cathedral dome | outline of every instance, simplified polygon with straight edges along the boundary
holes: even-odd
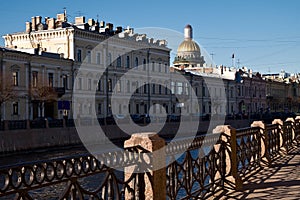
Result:
[[[192,26],[188,24],[188,25],[185,26],[184,31],[184,39],[178,47],[176,57],[173,63],[174,63],[175,66],[180,66],[182,65],[195,67],[193,66],[201,66],[205,63],[204,58],[201,54],[200,46],[193,39],[193,31]]]
[[[178,53],[183,52],[195,52],[200,53],[200,49],[199,45],[194,41],[192,40],[184,40],[179,46],[177,50]]]

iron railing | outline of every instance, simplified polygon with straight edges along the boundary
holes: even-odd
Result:
[[[236,130],[237,144],[237,156],[238,172],[240,176],[245,177],[246,177],[246,175],[260,167],[261,151],[261,139],[260,128],[256,127],[252,127],[250,128],[245,128]]]
[[[138,172],[138,167],[137,163],[143,162],[143,166],[147,165],[142,156],[146,151],[138,147],[127,148],[125,152],[121,151],[100,154],[95,157],[91,155],[83,155],[79,156],[47,161],[43,161],[28,163],[7,167],[0,169],[0,199],[22,199],[26,200],[41,199],[125,199],[124,195],[135,197],[132,199],[145,199],[144,193],[145,189],[144,178],[145,174],[150,180],[152,176],[148,173],[133,173],[125,179],[124,174],[116,169],[122,169],[127,166],[135,166],[134,172]],[[104,165],[109,162],[111,167]],[[134,156],[131,155],[134,151]]]
[[[280,132],[280,128],[278,124],[270,124],[266,125],[266,134],[268,138],[268,147],[266,150],[268,151],[268,155],[269,155],[271,160],[273,161],[274,160],[279,156],[280,148],[281,148],[280,143],[281,137]]]
[[[9,130],[10,130],[26,129],[27,127],[27,121],[25,120],[13,120],[8,122],[8,126]]]
[[[207,134],[207,135],[198,137],[192,142],[188,140],[179,141],[167,147],[166,153],[170,160],[174,160],[175,161],[168,165],[166,169],[167,181],[167,195],[168,199],[191,199],[208,198],[210,195],[215,193],[223,188],[226,174],[226,154],[225,156],[226,149],[226,145],[220,138],[221,134]],[[181,152],[182,148],[185,148],[190,145],[190,146],[186,152],[178,158],[176,160],[177,153]]]
[[[149,187],[153,189],[155,184],[160,184],[151,172],[152,160],[157,159],[161,156],[166,156],[166,167],[162,170],[165,172],[166,182],[162,187],[166,187],[166,199],[205,199],[217,194],[232,186],[238,189],[239,180],[243,181],[255,171],[261,169],[263,164],[269,164],[280,154],[282,149],[291,150],[300,131],[300,121],[286,121],[281,124],[266,125],[236,130],[225,125],[224,132],[204,135],[194,138],[187,138],[175,140],[165,146],[165,155],[153,154],[153,157],[144,156],[148,151],[138,145],[128,148],[123,151],[116,151],[99,154],[95,157],[91,155],[85,155],[75,156],[59,159],[26,163],[19,165],[0,167],[0,199],[101,199],[145,199],[149,191]],[[141,171],[140,166],[151,170],[145,172]],[[127,169],[134,170],[134,173],[128,173]],[[235,182],[229,182],[235,178]]]

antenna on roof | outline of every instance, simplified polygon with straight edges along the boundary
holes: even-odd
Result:
[[[63,7],[64,11],[64,20],[66,23],[67,19],[67,8],[65,7]]]
[[[213,53],[210,53],[212,61],[213,61],[213,56],[216,54],[212,52]]]

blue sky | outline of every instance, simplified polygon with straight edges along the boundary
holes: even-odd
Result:
[[[32,16],[40,15],[44,17],[56,17],[56,14],[62,12],[64,7],[66,7],[71,22],[75,16],[84,15],[88,18],[97,18],[97,14],[100,20],[113,23],[124,27],[129,26],[136,28],[149,27],[157,27],[166,28],[181,32],[186,24],[192,24],[194,31],[194,39],[205,48],[208,53],[214,53],[214,60],[217,65],[221,64],[231,66],[232,62],[231,57],[234,52],[237,63],[239,59],[239,66],[245,66],[264,73],[271,72],[278,72],[282,69],[292,73],[300,72],[300,25],[299,21],[300,17],[300,1],[296,0],[251,0],[246,1],[238,0],[224,0],[164,1],[160,0],[142,1],[103,1],[99,0],[81,1],[74,0],[72,1],[61,0],[39,1],[35,0],[25,1],[10,0],[12,1],[1,1],[0,12],[1,17],[0,28],[1,26],[0,34],[4,35],[8,33],[23,31],[25,30],[25,22],[30,20]],[[0,46],[5,45],[2,39]]]

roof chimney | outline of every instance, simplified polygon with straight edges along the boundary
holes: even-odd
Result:
[[[113,24],[112,23],[108,23],[107,22],[106,27],[109,31],[112,31],[113,29]]]
[[[34,17],[32,17],[32,31],[35,31],[36,29],[36,18]]]
[[[57,14],[57,21],[65,22],[65,14],[63,13],[59,13],[61,14]]]
[[[26,33],[30,33],[32,29],[32,27],[31,22],[26,22]]]
[[[42,19],[42,18],[43,17],[39,16],[34,17],[36,18],[36,25],[40,24]]]
[[[95,24],[95,23],[94,19],[89,19],[88,22],[89,26],[94,26]]]
[[[117,33],[121,33],[123,29],[121,28],[123,27],[120,26],[116,27],[116,31]]]
[[[48,18],[48,29],[51,30],[55,29],[56,27],[55,26],[56,20],[54,18],[50,18],[49,20]]]
[[[104,21],[100,21],[100,28],[104,28],[105,26],[105,22]]]
[[[75,17],[75,24],[78,25],[86,23],[85,22],[85,17],[83,16],[79,17]]]
[[[189,24],[185,26],[184,31],[184,36],[185,40],[189,40],[193,39],[193,33],[192,28],[190,24]]]

